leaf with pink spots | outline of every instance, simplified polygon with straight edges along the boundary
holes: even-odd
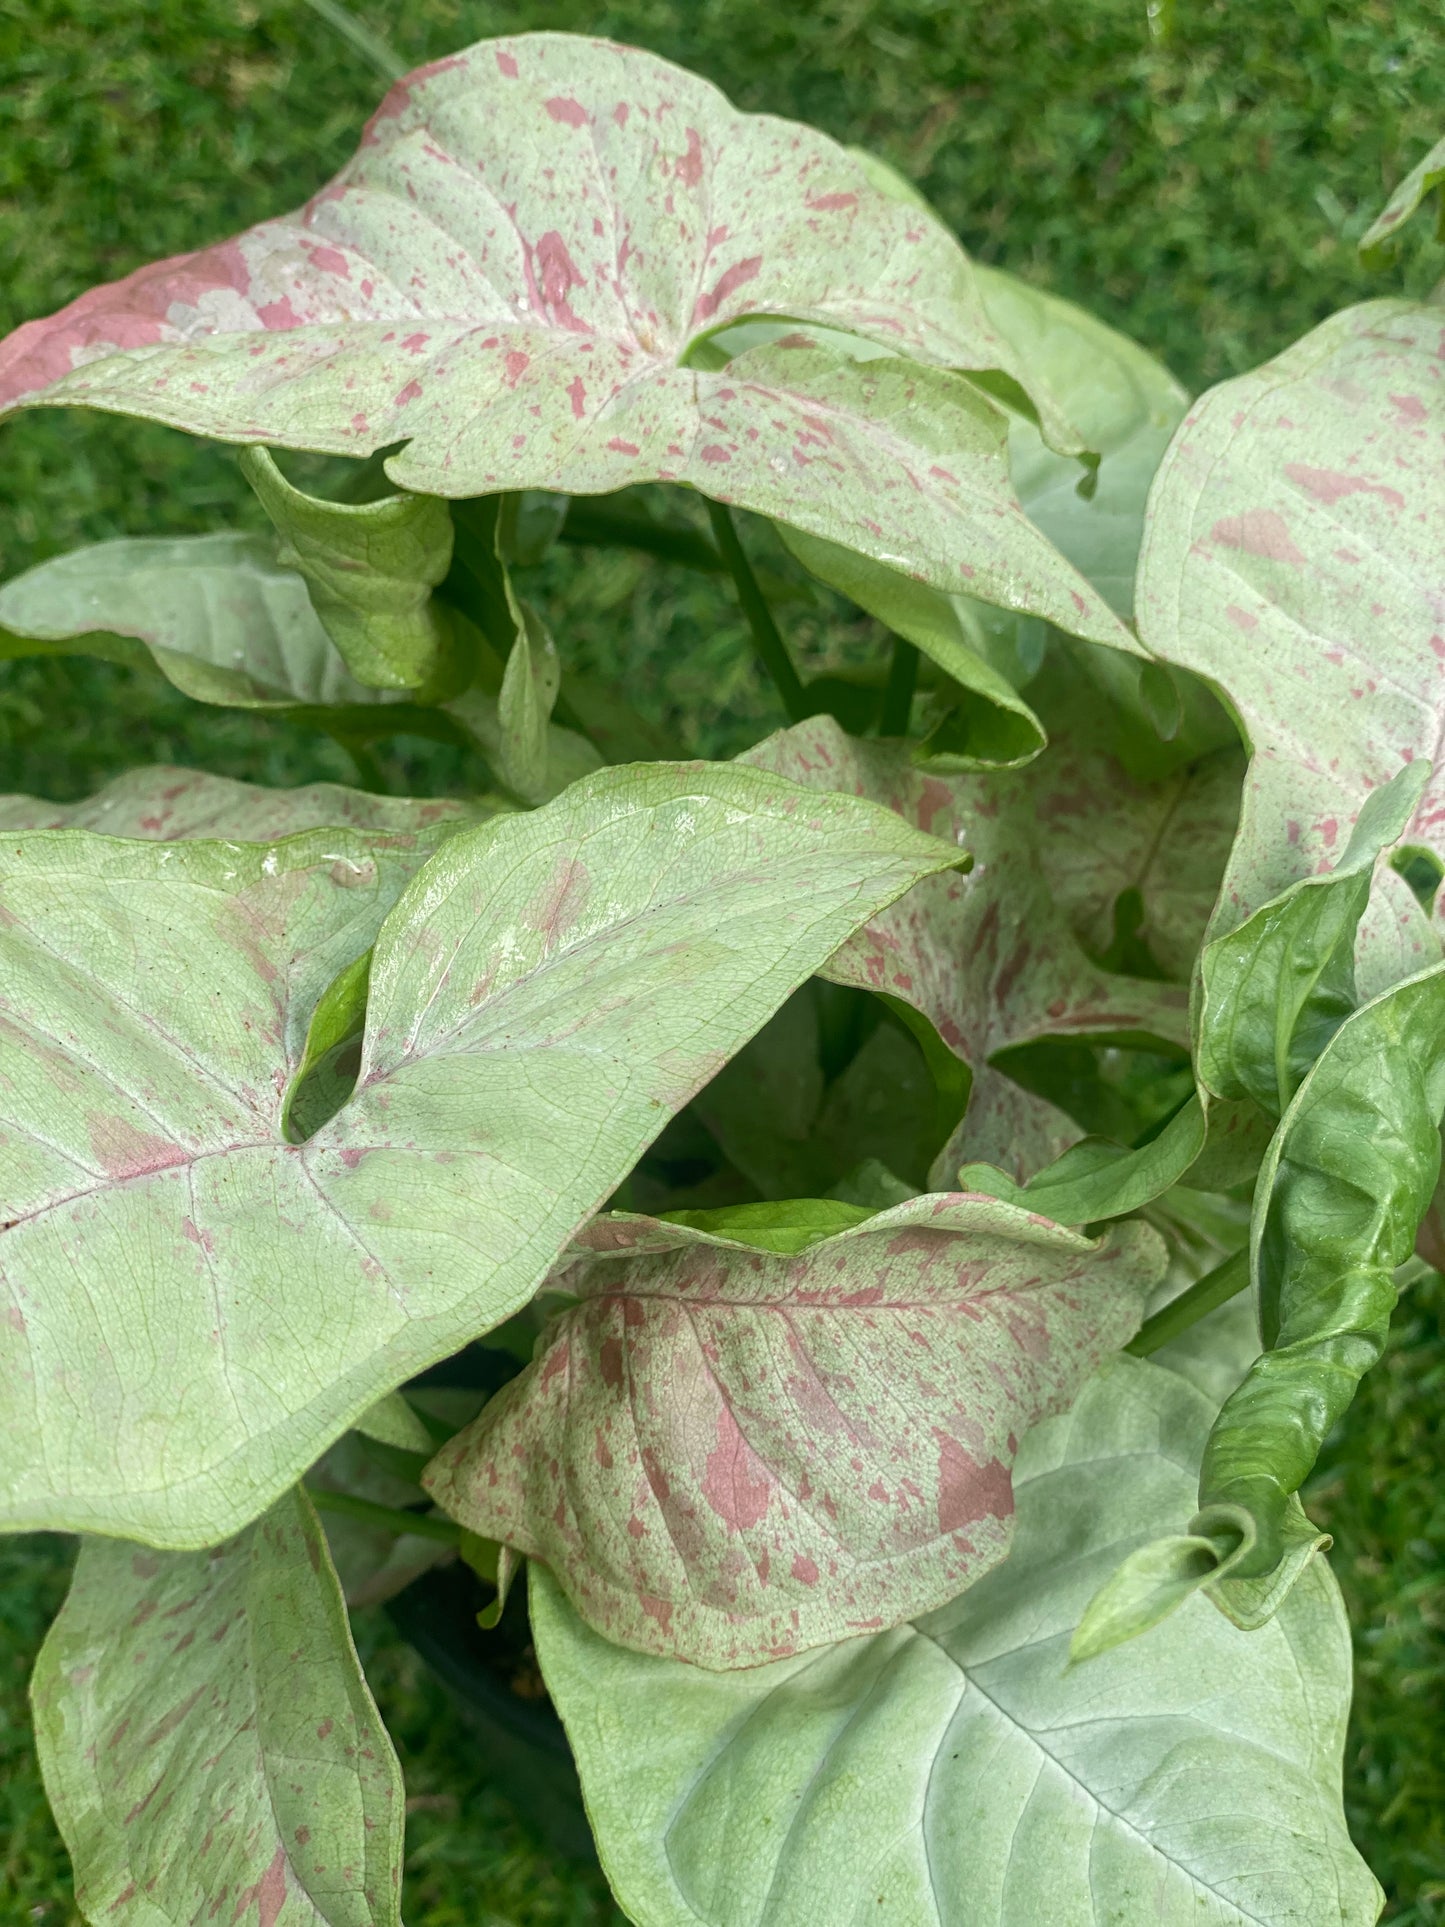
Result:
[[[598,1219],[552,1282],[579,1301],[552,1324],[544,1351],[433,1462],[423,1483],[463,1525],[546,1560],[588,1622],[621,1645],[721,1668],[746,1666],[900,1622],[951,1599],[1005,1555],[1013,1526],[1011,1468],[1018,1437],[1038,1419],[1066,1408],[1101,1357],[1132,1336],[1165,1258],[1156,1233],[1132,1223],[1098,1244],[1015,1207],[960,1195],[934,1195],[903,1204],[788,1257],[686,1226],[628,1217]]]
[[[406,836],[323,828],[274,843],[130,840],[72,829],[5,834],[0,875],[0,1378],[11,1400],[0,1436],[0,1515],[7,1525],[102,1531],[180,1548],[209,1543],[247,1524],[380,1395],[518,1310],[663,1126],[857,926],[958,852],[868,802],[811,793],[764,772],[728,766],[650,765],[599,773],[540,810]],[[322,992],[374,945],[356,1088],[299,1143],[287,1132],[288,1101]]]
[[[1438,767],[1402,840],[1445,855],[1445,774],[1438,773],[1445,718],[1445,580],[1438,533],[1445,520],[1445,317],[1438,308],[1387,299],[1337,313],[1273,361],[1212,390],[1190,410],[1158,474],[1140,567],[1138,608],[1142,637],[1155,654],[1207,678],[1229,696],[1253,751],[1242,818],[1211,934],[1231,930],[1288,886],[1337,864],[1368,796],[1408,761],[1424,758]],[[1439,959],[1439,921],[1408,903],[1408,891],[1377,891],[1359,938],[1372,990]]]
[[[1208,918],[1233,829],[1240,765],[1233,752],[1218,752],[1154,785],[1136,784],[1088,734],[1084,695],[1066,690],[1065,713],[1049,717],[1052,745],[1028,768],[941,775],[914,768],[903,745],[850,739],[827,718],[812,719],[749,750],[746,760],[815,786],[871,797],[973,853],[973,869],[929,879],[859,932],[829,962],[823,975],[900,998],[927,1015],[945,1044],[972,1067],[974,1081],[963,1123],[932,1168],[934,1186],[951,1184],[961,1161],[995,1163],[1022,1181],[1049,1162],[1081,1134],[1057,1108],[1010,1081],[991,1061],[1013,1047],[1050,1038],[1152,1038],[1184,1050],[1189,1040],[1187,994],[1180,979],[1186,977]],[[1138,935],[1158,967],[1153,979],[1102,968],[1120,903],[1130,892],[1138,902]]]
[[[1030,396],[1055,446],[1082,448],[1046,383],[991,322],[964,251],[937,219],[877,188],[864,161],[806,126],[737,112],[711,85],[645,53],[557,33],[485,42],[398,82],[368,125],[356,157],[302,209],[198,252],[154,264],[19,329],[0,347],[0,408],[81,403],[166,422],[213,438],[361,455],[400,442],[386,473],[405,490],[457,498],[526,488],[597,494],[661,478],[766,514],[931,581],[1031,609],[1080,634],[1129,647],[1120,619],[1021,513],[1008,480],[1005,415],[957,370],[999,375]],[[713,340],[747,317],[783,318],[798,327],[726,359]]]
[[[126,1926],[214,1917],[252,1927],[397,1927],[404,1820],[401,1769],[363,1677],[324,1537],[308,1500],[294,1489],[243,1534],[205,1553],[155,1553],[121,1540],[84,1539],[69,1596],[40,1653],[32,1684],[38,1746],[50,1803],[75,1865],[77,1903],[88,1919]]]

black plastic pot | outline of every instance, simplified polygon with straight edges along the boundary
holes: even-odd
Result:
[[[392,1623],[444,1684],[480,1743],[485,1771],[551,1849],[573,1859],[597,1861],[575,1765],[560,1719],[542,1687],[531,1645],[523,1574],[519,1574],[499,1625],[484,1633],[476,1623],[489,1598],[470,1569],[459,1563],[425,1573],[387,1604]]]

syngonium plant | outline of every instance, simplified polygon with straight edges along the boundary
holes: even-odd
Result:
[[[1439,926],[1444,309],[1390,298],[1355,307],[1194,405],[1150,355],[1074,307],[972,263],[902,179],[801,125],[737,113],[712,87],[641,52],[547,33],[479,44],[394,86],[348,167],[299,212],[93,291],[0,345],[0,404],[107,408],[234,444],[272,530],[113,540],[54,559],[0,588],[0,655],[81,652],[153,668],[195,699],[309,722],[353,752],[361,786],[269,791],[187,770],[135,769],[83,804],[0,799],[0,1486],[6,1526],[80,1534],[76,1574],[33,1681],[40,1758],[89,1920],[395,1923],[402,1867],[402,1776],[353,1648],[346,1613],[459,1561],[489,1622],[522,1562],[536,1650],[620,1905],[644,1927],[848,1920],[995,1927],[1054,1920],[1373,1921],[1380,1892],[1346,1835],[1340,1797],[1349,1629],[1299,1492],[1433,1232],[1445,1082],[1445,971]],[[730,577],[789,724],[731,762],[661,760],[626,691],[582,678],[545,618],[545,554],[566,541],[623,543]],[[879,620],[876,665],[806,678],[748,557],[766,521],[802,569]],[[472,793],[432,800],[378,794],[373,743],[428,734],[468,753]],[[343,457],[313,495],[287,451]],[[1371,247],[1438,181],[1422,163]]]

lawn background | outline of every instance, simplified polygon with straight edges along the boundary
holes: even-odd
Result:
[[[795,115],[876,149],[920,183],[974,254],[1073,298],[1137,336],[1196,389],[1264,359],[1339,305],[1399,288],[1423,296],[1445,270],[1445,250],[1418,238],[1384,279],[1361,270],[1353,246],[1383,194],[1445,127],[1445,17],[1435,0],[1015,0],[530,0],[354,0],[350,11],[413,65],[488,34],[546,27],[596,32],[643,45],[705,73],[747,108]],[[345,160],[383,84],[364,55],[302,0],[0,0],[0,333],[156,256],[193,248],[299,203]],[[1445,1287],[1417,1287],[1399,1315],[1387,1360],[1368,1382],[1312,1485],[1311,1511],[1337,1535],[1333,1559],[1355,1621],[1358,1682],[1345,1789],[1353,1831],[1390,1894],[1389,1918],[1405,1927],[1445,1925],[1445,1337]],[[618,1918],[597,1875],[549,1863],[481,1772],[464,1733],[409,1653],[370,1618],[357,1629],[406,1769],[411,1812],[405,1905],[409,1927],[581,1927]],[[73,798],[135,761],[179,760],[262,782],[352,776],[342,752],[258,720],[206,711],[130,672],[62,661],[0,664],[0,788]],[[75,413],[35,413],[0,429],[0,579],[56,551],[113,535],[259,522],[230,454],[161,429]],[[726,594],[628,556],[570,560],[548,585],[563,651],[624,676],[639,703],[669,725],[702,703],[703,740],[777,721]],[[46,1814],[29,1740],[23,1688],[36,1645],[65,1588],[63,1541],[0,1540],[0,1923],[73,1921],[67,1862]],[[401,750],[387,765],[392,780],[442,788],[457,777],[434,753]],[[821,660],[834,642],[822,631],[803,640]]]

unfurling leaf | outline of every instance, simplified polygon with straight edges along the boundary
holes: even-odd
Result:
[[[1154,654],[1202,676],[1227,693],[1253,751],[1238,840],[1232,853],[1211,934],[1231,929],[1298,880],[1321,871],[1343,849],[1368,797],[1408,762],[1436,758],[1445,714],[1437,530],[1445,520],[1445,470],[1437,456],[1445,405],[1438,376],[1441,310],[1398,300],[1371,302],[1336,314],[1264,367],[1219,385],[1194,405],[1158,472],[1139,574],[1138,608],[1141,637]],[[1383,952],[1371,969],[1375,989],[1437,962],[1441,946],[1431,919],[1400,889],[1366,912],[1360,941]],[[1408,842],[1445,855],[1445,774],[1434,775],[1405,834]]]
[[[858,925],[959,852],[861,799],[817,795],[753,769],[660,765],[593,776],[547,807],[454,833],[404,892],[426,839],[321,829],[274,844],[132,842],[70,830],[6,835],[0,875],[0,1192],[6,1214],[0,1233],[0,1372],[17,1409],[0,1434],[0,1504],[6,1524],[107,1531],[178,1547],[210,1542],[252,1519],[379,1395],[518,1309],[664,1124]],[[316,1003],[338,970],[375,944],[357,1087],[336,1115],[300,1144],[287,1141],[281,1118]],[[67,1257],[84,1240],[84,1269]]]
[[[1445,1109],[1445,965],[1386,991],[1344,1021],[1320,1055],[1287,1109],[1257,1183],[1251,1244],[1265,1350],[1224,1406],[1211,1435],[1200,1476],[1199,1505],[1242,1507],[1254,1521],[1256,1543],[1234,1568],[1239,1578],[1260,1579],[1274,1572],[1282,1555],[1288,1503],[1312,1468],[1327,1434],[1352,1400],[1358,1381],[1380,1357],[1397,1293],[1392,1273],[1409,1258],[1440,1172],[1440,1118]]]
[[[563,35],[537,34],[482,43],[398,82],[370,122],[357,157],[301,210],[208,249],[152,265],[14,333],[0,348],[0,407],[82,403],[164,421],[213,438],[359,455],[397,443],[385,471],[400,488],[457,498],[534,489],[593,495],[656,479],[681,482],[963,591],[975,569],[1014,606],[1035,607],[1075,633],[1129,646],[1118,617],[1020,512],[1007,478],[1003,418],[985,393],[949,370],[998,371],[1030,396],[1055,446],[1082,446],[1049,393],[989,322],[966,255],[942,225],[879,191],[857,157],[806,127],[736,112],[712,86],[647,54]],[[798,326],[717,366],[701,366],[708,340],[749,315],[785,318]],[[808,328],[883,350],[881,361],[813,344]]]
[[[1358,244],[1361,257],[1366,266],[1377,267],[1385,265],[1395,253],[1400,231],[1426,198],[1445,183],[1445,138],[1435,143],[1396,188],[1382,210]],[[1445,218],[1445,206],[1437,211],[1437,227]]]
[[[1395,843],[1414,814],[1433,769],[1423,760],[1405,764],[1389,783],[1368,795],[1340,863],[1329,873],[1305,878],[1203,951],[1196,1063],[1201,1082],[1223,1099],[1249,1099],[1277,1118],[1282,1115],[1310,1066],[1356,1003],[1354,948],[1357,927],[1367,907],[1375,861],[1381,849]]]
[[[404,1819],[401,1771],[360,1669],[340,1592],[317,1519],[302,1493],[291,1491],[239,1536],[206,1552],[158,1553],[117,1540],[84,1540],[69,1596],[40,1653],[31,1690],[46,1790],[76,1870],[76,1900],[89,1920],[138,1927],[225,1913],[239,1922],[254,1907],[261,1921],[284,1927],[394,1927],[398,1921]]]
[[[285,479],[266,447],[243,449],[240,466],[281,537],[277,559],[282,567],[296,569],[305,581],[317,616],[356,679],[369,688],[412,691],[434,689],[445,677],[452,641],[446,612],[432,600],[432,591],[445,577],[452,557],[453,529],[447,504],[435,496],[399,494],[364,503],[343,503],[311,497]]]
[[[1011,1556],[954,1602],[914,1624],[749,1670],[717,1674],[611,1644],[583,1622],[547,1569],[533,1565],[528,1583],[538,1658],[575,1750],[602,1860],[623,1908],[640,1927],[809,1927],[825,1918],[996,1927],[1146,1917],[1164,1927],[1240,1927],[1241,1922],[1317,1921],[1371,1927],[1380,1891],[1348,1838],[1339,1793],[1351,1670],[1348,1625],[1329,1569],[1315,1560],[1272,1622],[1248,1635],[1197,1599],[1129,1648],[1065,1671],[1070,1632],[1097,1584],[1134,1548],[1167,1527],[1187,1503],[1213,1406],[1180,1377],[1141,1361],[1116,1360],[1087,1386],[1070,1413],[1039,1426],[1023,1440],[1014,1477],[1019,1517]]]
[[[579,1242],[594,1253],[559,1270],[553,1283],[580,1301],[554,1321],[545,1351],[433,1460],[424,1485],[463,1525],[546,1560],[590,1624],[624,1645],[713,1667],[747,1666],[908,1618],[950,1599],[1004,1556],[1013,1528],[1011,1469],[1017,1439],[1030,1424],[1067,1406],[1103,1356],[1130,1338],[1165,1264],[1162,1244],[1148,1226],[1128,1225],[1098,1244],[1001,1203],[939,1195],[904,1203],[786,1257],[706,1231],[644,1219],[602,1220]]]

